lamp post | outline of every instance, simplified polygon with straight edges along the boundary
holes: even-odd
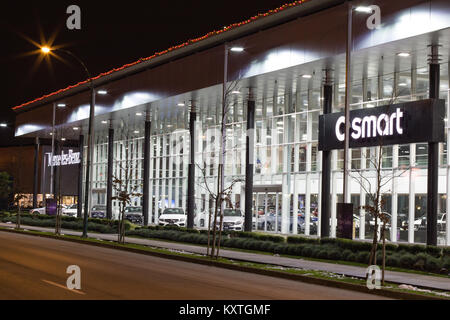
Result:
[[[350,113],[351,91],[351,60],[352,56],[351,56],[353,44],[352,32],[353,16],[353,11],[355,11],[368,14],[373,12],[372,6],[359,6],[357,7],[353,6],[352,1],[347,2],[348,7],[347,22],[347,32],[346,55],[346,71],[345,82],[346,80],[345,89],[345,127],[344,150],[344,156],[343,185],[343,202],[346,203],[350,202],[349,175],[349,165],[348,161],[349,157],[350,123]]]
[[[221,133],[221,150],[219,158],[219,164],[220,170],[218,180],[218,192],[221,196],[221,200],[223,200],[223,193],[225,183],[224,178],[224,173],[226,142],[226,129],[225,125],[226,117],[227,90],[226,87],[228,80],[228,63],[229,51],[239,53],[244,51],[244,48],[235,46],[231,47],[226,42],[224,45],[224,77],[222,91],[222,110]],[[223,216],[224,206],[224,201],[221,201],[220,211],[220,215]]]
[[[94,86],[91,75],[89,71],[84,62],[71,52],[67,50],[63,49],[52,49],[48,47],[42,47],[41,50],[44,54],[49,54],[53,51],[56,51],[64,53],[70,56],[76,60],[83,68],[89,80],[90,88],[90,111],[89,116],[88,137],[87,156],[86,169],[86,173],[84,213],[83,220],[83,232],[82,237],[87,237],[87,224],[89,212],[90,204],[90,192],[91,188],[90,169],[92,161],[93,155],[93,142],[94,128],[93,124],[95,113],[95,95]],[[53,127],[52,131],[54,131],[54,125],[53,123]],[[54,132],[53,132],[52,136],[54,136]],[[52,148],[52,154],[53,152],[53,146]]]

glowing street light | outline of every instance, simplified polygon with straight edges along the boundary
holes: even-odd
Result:
[[[41,51],[45,54],[47,54],[51,52],[51,49],[49,47],[45,46],[41,48]]]

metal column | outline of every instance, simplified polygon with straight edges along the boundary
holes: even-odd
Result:
[[[38,206],[37,200],[38,192],[38,186],[39,164],[39,149],[40,151],[39,139],[40,138],[36,137],[35,144],[35,151],[34,168],[34,172],[33,191],[33,208],[37,208]]]
[[[322,173],[321,196],[321,234],[321,238],[325,238],[330,236],[331,201],[330,191],[331,177],[331,151],[322,151]],[[332,112],[332,94],[333,90],[332,85],[330,79],[329,70],[326,70],[325,80],[324,87],[324,95],[323,114],[327,114]]]
[[[195,124],[197,115],[196,114],[196,109],[194,105],[192,105],[190,113],[189,132],[190,130],[190,158],[188,170],[187,203],[187,228],[194,229],[195,199]]]
[[[112,219],[112,196],[113,174],[113,165],[114,143],[114,130],[111,126],[108,131],[108,148],[107,171],[107,188],[106,213],[107,219]]]
[[[84,144],[84,136],[80,134],[79,139],[79,146],[80,158],[80,162],[78,165],[78,189],[77,210],[77,217],[80,218],[82,217],[82,205],[83,185],[83,164]]]
[[[251,90],[250,92],[247,111],[247,124],[246,147],[246,166],[245,189],[245,216],[244,231],[248,232],[252,232],[252,217],[253,195],[253,178],[254,166],[253,162],[254,146],[254,138],[255,116],[255,103]]]
[[[428,142],[428,172],[427,195],[427,245],[437,245],[437,219],[438,187],[438,176],[439,164],[438,157],[439,143],[433,142]],[[430,65],[429,80],[429,97],[432,99],[439,99],[440,79],[440,70],[438,50],[438,45],[431,45],[431,53],[429,61]]]
[[[151,129],[150,112],[147,112],[145,124],[145,129],[144,152],[144,170],[143,175],[144,173],[143,182],[143,211],[144,225],[147,226],[149,222],[149,200],[150,196],[149,191],[150,164],[150,151]]]

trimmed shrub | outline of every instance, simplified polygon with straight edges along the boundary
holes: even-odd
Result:
[[[277,243],[283,243],[285,242],[285,238],[281,236],[266,234],[262,234],[250,232],[231,231],[230,234],[231,237],[250,238],[256,240],[267,241],[271,241]]]
[[[340,251],[336,249],[328,251],[328,253],[327,258],[333,260],[341,260],[342,258],[342,256],[341,251]]]
[[[366,251],[361,251],[356,254],[356,258],[357,262],[364,263],[368,263],[369,259],[370,253]]]
[[[415,258],[414,265],[413,263],[413,268],[419,270],[425,270],[426,260],[427,262],[428,255],[424,253],[419,253],[413,258]]]
[[[301,253],[302,253],[301,255],[305,257],[312,257],[313,251],[313,246],[311,245],[305,245],[302,250]]]
[[[357,258],[355,254],[354,253],[350,253],[347,257],[346,261],[357,262]]]
[[[386,265],[388,266],[395,267],[399,267],[400,265],[400,260],[398,254],[393,254],[386,257]]]
[[[301,236],[290,236],[286,238],[287,243],[296,244],[318,244],[320,243],[320,239],[303,237]]]
[[[442,256],[442,249],[436,246],[426,246],[425,252],[434,257],[438,258]]]
[[[349,257],[352,253],[352,251],[348,249],[346,249],[343,251],[341,256],[342,260],[349,261]]]
[[[438,272],[440,271],[442,262],[438,259],[434,257],[430,256],[429,256],[426,261],[425,266],[425,270],[432,272]]]
[[[413,255],[409,253],[406,253],[400,256],[400,266],[406,268],[412,268],[414,264],[415,259],[414,255]]]

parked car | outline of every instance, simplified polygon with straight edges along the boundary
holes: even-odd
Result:
[[[76,216],[78,211],[77,211],[78,206],[77,204],[73,204],[68,207],[64,209],[62,209],[62,213],[63,215],[72,216],[72,217]]]
[[[44,207],[42,208],[35,208],[30,210],[30,214],[46,214],[46,208]]]
[[[159,225],[162,226],[175,225],[180,227],[184,227],[186,226],[187,216],[182,208],[166,208],[160,216],[159,219]]]
[[[97,218],[102,219],[106,218],[106,206],[104,205],[97,205],[93,207],[91,211],[91,217],[93,218]]]
[[[143,224],[143,218],[142,207],[128,206],[129,207],[125,207],[125,219],[133,223],[138,224]]]
[[[244,216],[240,209],[224,209],[223,216],[223,230],[243,231],[244,220]],[[220,218],[218,218],[217,221],[217,228],[221,227],[220,226]]]

